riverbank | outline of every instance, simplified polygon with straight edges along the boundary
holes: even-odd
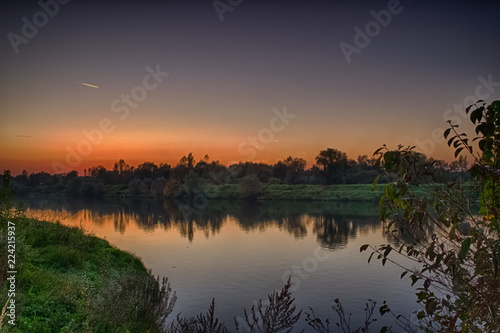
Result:
[[[320,201],[343,202],[378,202],[385,192],[385,188],[387,184],[379,184],[375,187],[371,184],[349,184],[327,185],[295,184],[262,184],[253,199],[260,201],[275,201],[279,200],[288,201]],[[202,195],[208,199],[235,200],[247,200],[242,192],[241,185],[237,184],[225,184],[221,185],[209,184],[204,184],[194,191],[195,195]],[[429,195],[434,189],[427,184],[423,184],[413,189],[416,195],[421,196]],[[131,196],[128,191],[124,191],[117,195],[105,195],[105,197],[155,197],[147,193],[139,196]],[[468,189],[472,189],[472,184],[465,184],[464,187]],[[477,199],[479,198],[479,191],[472,196]],[[165,196],[164,197],[170,198],[173,196]]]
[[[258,200],[294,200],[317,201],[378,201],[384,192],[384,186],[378,186],[372,191],[372,184],[357,184],[325,185],[295,184],[294,185],[284,184],[265,184],[256,198]],[[209,198],[218,199],[230,199],[234,200],[241,199],[240,187],[236,184],[227,184],[225,185],[207,185],[203,187],[201,192]]]
[[[372,191],[372,184],[353,184],[331,185],[292,184],[262,184],[255,199],[260,200],[292,200],[315,201],[378,201],[384,192],[384,185],[379,185]],[[209,184],[202,184],[195,189],[195,193],[201,194],[210,199],[239,200],[243,199],[239,184],[225,184],[221,185]],[[126,186],[112,186],[99,197],[110,198],[153,198],[158,197],[173,198],[173,195],[169,195],[157,196],[148,191],[136,195],[132,195]],[[23,194],[25,196],[43,196],[66,197],[69,195],[64,191],[47,191],[42,188],[35,188],[34,190]]]
[[[3,285],[0,294],[1,307],[8,301],[8,294],[15,286],[15,294],[11,298],[15,303],[15,325],[9,324],[10,316],[4,318],[1,332],[145,332],[161,332],[162,321],[159,316],[169,309],[161,308],[168,293],[161,291],[159,282],[146,269],[140,259],[129,253],[117,249],[104,240],[88,234],[79,228],[24,218],[16,218],[11,220],[10,226],[16,229],[8,229],[5,222],[1,227],[0,240],[2,244],[2,249],[0,277]],[[15,237],[15,264],[11,267],[6,265],[8,236]],[[15,283],[3,283],[13,275]],[[15,232],[9,235],[7,230]]]
[[[321,201],[344,202],[378,202],[384,194],[386,184],[380,184],[373,188],[371,184],[350,184],[328,185],[296,184],[260,184],[252,199],[260,201],[274,201],[278,200],[295,201]],[[244,200],[248,199],[242,193],[241,185],[237,184],[225,184],[221,185],[209,184],[200,184],[197,188],[189,190],[196,196],[201,195],[209,199],[234,200]],[[182,185],[176,193],[179,195],[174,194],[161,196],[155,195],[148,191],[145,191],[139,194],[132,195],[127,187],[121,186],[111,186],[109,190],[105,192],[99,197],[104,198],[171,198],[182,199],[186,191],[182,192]],[[67,193],[63,191],[55,192],[56,193],[37,190],[32,192],[23,194],[30,196],[41,196],[68,197]],[[415,189],[417,195],[423,196],[429,194],[429,185],[424,184]],[[465,187],[472,188],[472,184],[466,184]],[[478,200],[478,192],[473,195]]]

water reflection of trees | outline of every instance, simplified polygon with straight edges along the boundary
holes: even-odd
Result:
[[[241,228],[248,231],[259,230],[264,230],[270,227],[276,227],[297,239],[306,237],[309,229],[315,234],[318,242],[321,246],[332,249],[347,244],[349,239],[359,234],[367,233],[380,228],[380,224],[375,211],[376,207],[372,204],[350,203],[315,202],[278,202],[212,201],[202,207],[168,200],[154,199],[138,199],[88,200],[64,198],[48,199],[50,200],[28,199],[23,200],[30,209],[45,211],[49,210],[58,211],[64,210],[70,214],[84,214],[84,218],[97,225],[101,225],[112,222],[116,231],[124,233],[130,224],[135,224],[141,229],[146,231],[158,228],[170,229],[174,228],[183,236],[193,242],[196,231],[202,231],[206,238],[219,233],[228,217],[235,219]]]
[[[349,238],[353,238],[360,234],[365,234],[372,230],[380,227],[378,216],[361,216],[343,215],[327,213],[320,216],[315,216],[313,227],[313,231],[316,235],[318,243],[323,247],[333,249],[347,244]]]

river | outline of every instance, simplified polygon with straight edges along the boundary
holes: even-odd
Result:
[[[379,306],[385,300],[396,313],[408,315],[418,307],[409,278],[399,279],[403,269],[389,263],[383,267],[378,259],[368,263],[369,251],[360,253],[360,246],[367,243],[377,245],[397,242],[386,234],[376,212],[376,205],[368,203],[296,202],[267,202],[213,201],[192,206],[167,200],[133,199],[82,200],[66,198],[23,198],[28,216],[83,228],[86,232],[108,240],[113,246],[137,255],[156,275],[167,276],[178,297],[172,318],[180,312],[185,316],[193,316],[207,309],[215,296],[216,315],[230,327],[234,327],[234,316],[241,322],[244,308],[249,308],[275,289],[281,289],[287,278],[291,277],[296,306],[307,311],[310,305],[318,316],[336,323],[337,317],[331,307],[335,298],[339,298],[347,314],[352,313],[352,329],[363,323],[365,302],[373,298]],[[378,320],[371,328],[392,323],[388,315],[380,319],[376,310]],[[307,328],[304,314],[296,327]],[[394,326],[394,332],[401,331]]]

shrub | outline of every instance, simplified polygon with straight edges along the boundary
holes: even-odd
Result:
[[[65,186],[62,182],[59,182],[54,185],[53,184],[52,190],[56,192],[62,191],[65,190],[66,187]]]
[[[239,189],[241,197],[245,199],[249,199],[253,200],[257,198],[258,196],[262,194],[263,186],[262,182],[259,179],[255,174],[250,174],[245,176],[240,180],[239,185]]]
[[[96,185],[92,182],[83,182],[80,187],[79,189],[79,193],[81,196],[88,197],[92,197],[94,194],[96,190]]]
[[[158,197],[163,195],[164,189],[167,183],[167,180],[163,177],[161,177],[156,179],[151,183],[150,190],[153,196],[157,196]]]
[[[270,178],[267,184],[282,184],[282,183],[281,179],[277,178]]]
[[[77,196],[79,193],[80,187],[82,182],[80,178],[75,178],[77,179],[72,179],[68,182],[66,190],[68,195],[71,196]]]
[[[131,195],[134,196],[140,195],[145,192],[145,187],[144,182],[138,179],[133,179],[129,184],[129,190]]]
[[[215,299],[212,299],[212,302],[207,313],[201,313],[195,317],[185,318],[181,317],[179,314],[174,321],[170,326],[168,332],[173,333],[182,333],[186,332],[203,333],[207,332],[216,333],[227,333],[229,332],[225,325],[219,322],[219,319],[215,315]]]
[[[172,290],[167,278],[163,278],[160,282],[159,277],[154,277],[150,271],[142,273],[138,276],[135,272],[122,271],[119,275],[107,278],[104,284],[100,290],[91,290],[87,298],[94,300],[89,303],[86,311],[89,317],[90,326],[97,332],[103,331],[114,331],[118,328],[125,328],[123,324],[128,323],[125,331],[140,332],[162,332],[168,315],[172,312],[176,301],[176,295]]]
[[[301,316],[303,310],[297,311],[296,306],[293,304],[295,299],[292,296],[290,291],[291,283],[291,278],[290,276],[287,282],[280,292],[276,291],[268,295],[268,305],[264,307],[262,300],[257,301],[257,307],[253,306],[249,312],[244,308],[245,326],[246,331],[252,333],[255,332],[291,332],[294,326]],[[235,318],[236,330],[238,333],[242,331],[240,324]]]
[[[449,146],[455,148],[455,158],[463,151],[473,157],[475,162],[470,171],[474,181],[472,191],[458,182],[443,185],[438,183],[439,175],[435,175],[433,162],[423,161],[420,154],[414,151],[414,147],[399,146],[397,150],[389,150],[385,145],[375,152],[386,171],[397,176],[396,181],[385,186],[385,193],[380,202],[379,211],[381,220],[387,223],[387,231],[403,244],[394,249],[391,243],[372,248],[384,265],[388,261],[395,262],[392,255],[402,255],[416,263],[415,267],[406,267],[402,276],[407,274],[414,284],[418,283],[416,296],[423,308],[417,313],[418,325],[405,319],[406,327],[413,330],[422,329],[427,332],[497,332],[500,325],[499,309],[500,305],[499,265],[500,241],[500,101],[495,101],[487,107],[481,100],[465,109],[476,126],[476,138],[469,140],[466,133],[457,133],[458,125],[451,124],[444,134]],[[428,196],[419,196],[416,189],[421,180],[429,177],[433,179]],[[479,215],[471,209],[471,196],[475,189],[481,190],[481,210]],[[402,241],[403,237],[409,234],[415,239],[412,243]],[[470,145],[477,140],[479,149]],[[360,250],[365,250],[370,246],[366,243]]]
[[[95,197],[99,197],[103,196],[106,191],[106,188],[103,183],[99,182],[96,186],[94,190],[94,195]]]
[[[163,191],[163,195],[167,197],[175,197],[178,192],[180,188],[180,185],[178,181],[174,179],[171,178],[166,184]]]

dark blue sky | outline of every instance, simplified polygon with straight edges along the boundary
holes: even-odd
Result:
[[[3,80],[0,84],[0,167],[14,169],[51,169],[55,162],[76,169],[98,164],[108,165],[122,157],[134,165],[146,160],[172,162],[191,151],[199,158],[206,154],[225,163],[240,160],[252,160],[272,163],[289,155],[303,157],[311,163],[321,148],[333,147],[345,151],[352,159],[361,154],[370,154],[382,144],[419,144],[424,153],[449,160],[453,155],[432,131],[446,128],[446,118],[461,119],[459,113],[468,96],[488,94],[488,102],[500,96],[500,45],[500,3],[492,1],[432,2],[428,1],[300,2],[243,1],[224,13],[222,22],[212,1],[114,2],[94,2],[73,0],[63,6],[38,29],[38,33],[15,51],[11,34],[23,37],[23,16],[31,22],[42,9],[36,1],[2,2],[0,56]],[[170,73],[122,118],[111,105],[127,107],[121,97],[142,86],[148,67]],[[349,64],[340,46],[343,42],[355,47],[356,27],[364,32],[367,24],[373,28],[369,43],[351,54]],[[285,107],[292,116],[281,130],[272,129],[270,124],[278,109],[282,114]],[[375,21],[372,11],[380,13],[391,8],[395,10],[385,28]],[[104,118],[112,122],[107,132],[90,139],[83,133],[97,133]],[[68,155],[81,149],[79,155],[68,163]],[[76,82],[95,84],[97,89]],[[485,88],[484,80],[494,82]]]

